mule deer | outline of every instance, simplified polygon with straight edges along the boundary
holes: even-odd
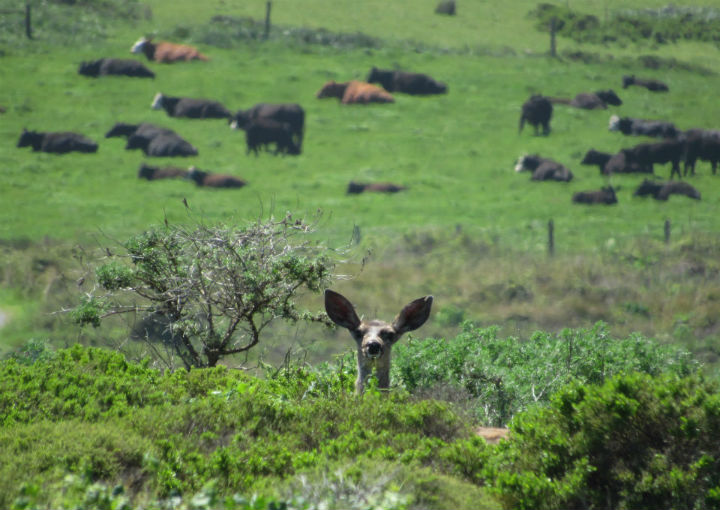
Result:
[[[374,366],[378,382],[378,388],[385,390],[389,389],[390,375],[391,349],[404,333],[417,329],[425,323],[429,316],[433,300],[433,296],[428,296],[414,300],[403,308],[391,324],[380,320],[365,321],[359,319],[350,301],[340,294],[328,289],[325,293],[325,309],[331,320],[338,325],[348,329],[351,335],[357,344],[358,376],[355,385],[357,394],[363,393],[365,384],[371,374]]]

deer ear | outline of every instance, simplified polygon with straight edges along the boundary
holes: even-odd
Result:
[[[361,322],[356,313],[353,306],[349,300],[340,294],[328,289],[325,292],[325,308],[328,315],[333,322],[352,331],[357,329]]]
[[[429,317],[433,300],[433,296],[428,296],[417,299],[406,305],[398,315],[393,322],[393,326],[397,333],[402,334],[406,332],[415,330],[423,325]]]

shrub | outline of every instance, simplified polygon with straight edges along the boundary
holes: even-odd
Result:
[[[502,426],[510,422],[514,415],[536,403],[547,403],[551,394],[572,380],[588,384],[602,384],[606,378],[618,373],[638,371],[654,375],[665,372],[686,375],[694,371],[698,365],[687,352],[674,347],[661,346],[639,335],[632,335],[625,339],[611,338],[604,323],[600,322],[590,329],[564,330],[556,335],[538,331],[525,341],[513,337],[497,338],[497,328],[477,328],[468,322],[464,324],[462,333],[453,339],[411,339],[396,346],[394,350],[393,379],[410,391],[430,395],[429,389],[436,387],[445,392],[448,385],[455,386],[473,399],[476,415],[487,425]]]
[[[579,382],[572,383],[554,395],[548,408],[535,408],[517,417],[512,426],[513,440],[501,445],[499,454],[485,473],[506,507],[544,509],[561,508],[717,508],[720,504],[720,444],[714,435],[720,424],[720,401],[717,384],[709,382],[699,375],[683,378],[668,374],[655,377],[645,374],[617,375],[600,386],[589,386]]]

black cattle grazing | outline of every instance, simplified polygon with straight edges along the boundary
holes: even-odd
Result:
[[[515,172],[527,171],[531,171],[532,175],[531,180],[540,181],[550,180],[568,182],[573,178],[572,172],[565,166],[551,159],[541,157],[536,155],[529,155],[521,156],[518,160],[515,167]]]
[[[646,88],[650,91],[657,92],[665,92],[669,90],[669,87],[664,83],[658,80],[654,79],[640,79],[635,77],[635,75],[626,75],[622,77],[622,85],[624,89],[632,85],[642,86]]]
[[[574,193],[572,197],[572,203],[593,204],[605,204],[610,205],[618,203],[615,191],[611,185],[607,187],[604,187],[599,190],[587,191],[582,191]]]
[[[134,134],[129,137],[125,149],[130,150],[139,149],[143,150],[144,154],[151,157],[180,157],[195,156],[199,154],[196,148],[176,134],[160,134],[151,138],[145,136]]]
[[[713,174],[716,174],[718,163],[720,160],[720,131],[715,130],[691,129],[684,132],[686,143],[686,147],[684,169],[684,176],[690,172],[693,176],[695,173],[695,165],[698,159],[710,162]]]
[[[85,76],[92,77],[106,76],[110,75],[147,78],[154,78],[155,74],[143,64],[137,60],[127,59],[104,58],[93,61],[82,62],[78,69],[78,73]]]
[[[396,193],[407,189],[406,187],[391,183],[359,183],[352,180],[348,185],[346,193],[349,194],[359,194],[365,192],[373,192]]]
[[[169,135],[177,134],[173,130],[152,124],[148,123],[134,124],[120,123],[116,123],[105,135],[106,138],[115,137],[125,137],[127,138],[133,135],[146,137],[146,138],[151,139],[158,135],[164,134]]]
[[[604,175],[610,175],[616,173],[651,173],[651,171],[636,164],[629,164],[624,153],[612,154],[589,149],[580,163],[586,165],[594,165],[598,166],[600,173]]]
[[[89,138],[81,134],[70,132],[44,132],[30,131],[23,129],[17,144],[18,148],[31,146],[33,151],[39,151],[51,153],[62,154],[72,152],[95,153],[98,149],[98,144]]]
[[[150,166],[144,163],[142,163],[139,168],[138,173],[138,178],[143,178],[149,180],[155,180],[175,178],[186,178],[188,174],[188,169],[175,167],[158,167]]]
[[[613,90],[609,89],[610,90],[603,90],[592,93],[581,93],[576,95],[573,99],[555,98],[550,98],[550,101],[554,104],[566,104],[577,108],[586,109],[606,109],[608,104],[616,106],[622,105],[622,101]]]
[[[232,116],[231,112],[219,102],[210,100],[167,96],[159,92],[154,98],[150,108],[157,110],[164,109],[169,116],[174,117],[182,117],[199,119],[214,118],[230,119]]]
[[[665,201],[673,194],[684,195],[697,200],[701,199],[700,192],[691,185],[686,182],[678,181],[672,181],[662,182],[645,179],[634,192],[633,196],[644,196],[651,195],[654,199]]]
[[[611,131],[619,131],[625,135],[646,136],[660,138],[674,138],[680,135],[681,131],[677,129],[673,123],[664,121],[646,120],[627,117],[622,118],[616,115],[610,117],[608,128]]]
[[[290,103],[284,104],[259,103],[247,110],[239,110],[231,117],[231,128],[245,130],[250,123],[262,118],[288,124],[292,132],[294,144],[301,150],[304,130],[305,113],[304,109],[298,104]]]
[[[369,83],[379,83],[383,88],[389,92],[399,92],[414,95],[420,95],[443,94],[447,93],[448,89],[446,84],[436,80],[426,74],[402,71],[384,70],[373,67],[370,72],[366,81]]]
[[[276,146],[274,154],[282,153],[283,154],[298,155],[302,152],[299,147],[293,142],[293,132],[288,124],[265,118],[259,118],[249,124],[245,129],[247,150],[247,154],[254,152],[256,156],[259,155],[260,148],[267,148],[269,144],[274,143]]]
[[[681,177],[679,165],[680,160],[684,158],[685,150],[685,141],[680,139],[667,139],[660,142],[654,143],[645,143],[639,144],[631,148],[621,150],[625,157],[628,164],[637,165],[645,171],[649,173],[654,173],[653,168],[653,164],[659,164],[672,163],[671,178],[676,174]]]
[[[226,188],[240,188],[245,186],[247,182],[239,178],[230,175],[214,174],[209,173],[192,166],[187,174],[187,178],[192,180],[199,186],[203,187]]]
[[[549,99],[538,94],[534,94],[522,106],[522,110],[519,125],[519,132],[521,132],[526,121],[534,127],[536,136],[539,134],[539,128],[542,127],[542,134],[547,136],[550,132],[550,122],[553,111],[553,107],[552,103]]]

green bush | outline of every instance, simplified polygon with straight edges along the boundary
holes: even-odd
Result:
[[[717,384],[709,382],[699,375],[683,378],[668,374],[656,377],[635,373],[613,377],[601,386],[590,386],[577,381],[554,395],[548,408],[535,408],[517,417],[513,424],[513,440],[504,444],[485,473],[507,508],[693,508],[700,509],[720,507],[720,445],[715,434],[720,426],[720,397]]]
[[[448,386],[456,388],[461,396],[468,398],[479,419],[487,425],[502,426],[510,422],[516,414],[538,403],[547,403],[552,394],[567,383],[577,381],[586,384],[602,384],[605,379],[615,374],[636,371],[653,375],[668,372],[683,376],[696,371],[697,365],[688,352],[673,347],[659,345],[654,341],[636,334],[624,339],[611,338],[605,324],[600,322],[590,329],[564,330],[556,335],[538,331],[525,341],[513,337],[497,338],[497,327],[479,328],[465,322],[462,333],[453,339],[409,339],[394,348],[393,379],[409,391],[432,395],[433,388],[446,394]]]

